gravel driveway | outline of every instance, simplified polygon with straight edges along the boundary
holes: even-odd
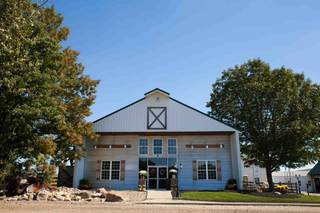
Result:
[[[227,213],[231,213],[238,212],[236,213],[248,212],[267,213],[265,212],[278,213],[292,212],[301,213],[320,213],[320,207],[308,207],[286,206],[214,206],[192,205],[156,205],[136,204],[128,202],[118,203],[109,203],[71,202],[66,202],[62,201],[58,202],[50,202],[40,201],[24,202],[22,201],[14,202],[0,201],[0,213],[27,213],[31,212],[40,213],[81,213],[120,213],[148,213],[152,212],[171,213],[193,213],[197,212],[206,213],[216,213],[220,212]]]

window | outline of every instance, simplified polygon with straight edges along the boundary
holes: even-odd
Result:
[[[140,139],[139,144],[139,154],[148,154],[148,140],[146,139]]]
[[[212,180],[217,179],[216,162],[211,160],[208,161],[200,160],[198,162],[197,160],[198,178],[200,180]]]
[[[120,161],[113,161],[112,164],[111,176],[111,180],[119,180],[120,178]]]
[[[101,179],[104,180],[108,180],[110,176],[110,161],[102,161],[101,175]]]
[[[101,170],[101,179],[104,180],[119,180],[120,178],[120,161],[102,161]]]
[[[255,184],[259,185],[260,183],[260,178],[259,177],[255,177],[254,180]]]
[[[168,154],[176,154],[176,139],[168,139]]]
[[[154,145],[153,149],[154,147],[154,153],[152,154],[162,154],[162,140],[160,139],[155,139],[154,142],[153,146]]]

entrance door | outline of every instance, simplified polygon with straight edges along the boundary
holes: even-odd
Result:
[[[148,188],[151,189],[164,189],[166,188],[167,172],[167,167],[163,167],[159,166],[160,167],[149,166],[148,169]]]
[[[320,178],[314,178],[315,187],[315,191],[318,192],[320,192]]]

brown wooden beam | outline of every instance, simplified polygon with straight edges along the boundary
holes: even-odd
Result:
[[[98,145],[93,145],[93,148],[110,148],[108,147],[113,148],[131,148],[131,144],[96,144]]]
[[[196,148],[208,148],[206,147],[211,148],[224,148],[224,144],[188,144],[184,147],[189,148],[193,148],[191,147]]]

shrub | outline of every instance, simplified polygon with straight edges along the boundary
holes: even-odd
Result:
[[[274,187],[275,191],[282,192],[280,193],[284,194],[288,192],[288,186],[286,185],[278,185]]]
[[[87,190],[92,188],[91,184],[90,183],[87,179],[81,179],[79,182],[79,187],[78,188],[82,190]]]
[[[226,185],[226,189],[229,190],[237,190],[237,186],[236,179],[229,179]]]

